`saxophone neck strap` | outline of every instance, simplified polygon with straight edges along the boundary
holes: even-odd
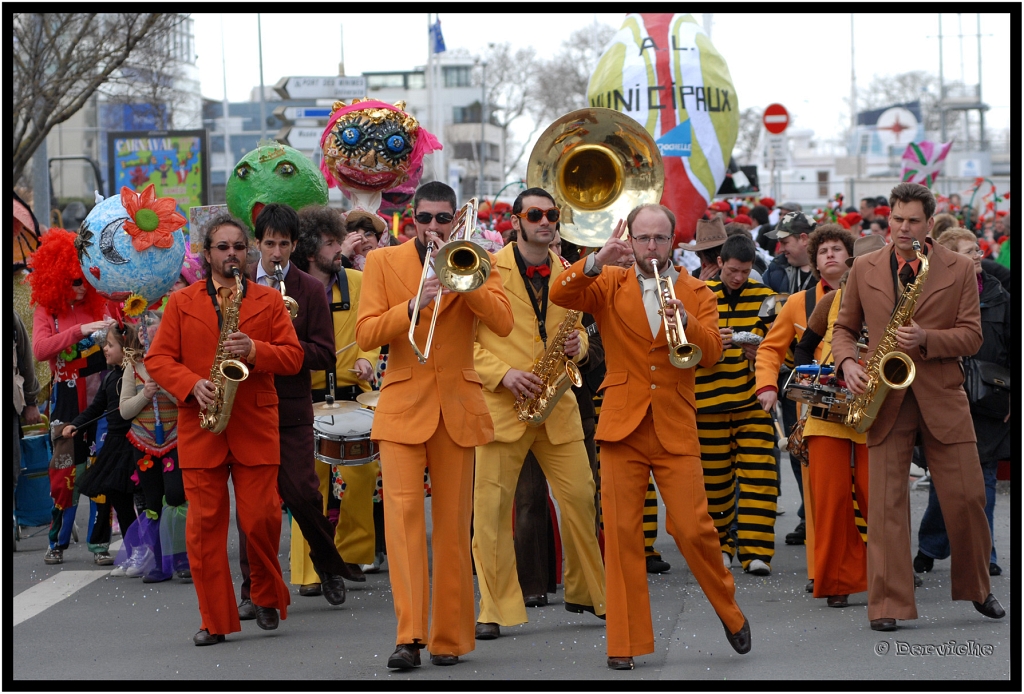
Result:
[[[536,290],[531,280],[527,275],[527,268],[526,263],[518,248],[514,246],[514,256],[519,271],[522,277],[535,314],[537,318],[539,333],[545,349],[547,348],[546,314],[550,279],[546,277],[540,289],[540,297],[536,296]]]
[[[216,282],[215,284],[211,276],[206,277],[206,284],[207,292],[210,297],[217,316],[219,330],[222,326],[223,320],[223,316],[220,304],[218,300],[218,292]],[[242,298],[244,299],[247,289],[247,279],[244,273],[241,274],[242,284]]]

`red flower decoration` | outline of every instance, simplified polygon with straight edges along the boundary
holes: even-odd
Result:
[[[185,225],[186,219],[176,211],[176,201],[172,198],[157,198],[154,185],[150,184],[139,194],[126,187],[121,188],[121,201],[131,219],[124,224],[125,231],[132,237],[133,247],[140,252],[152,246],[165,249],[171,248],[173,244],[173,233]]]
[[[149,468],[153,467],[154,463],[152,459],[148,457],[140,460],[138,463],[139,468],[144,471],[149,469]]]

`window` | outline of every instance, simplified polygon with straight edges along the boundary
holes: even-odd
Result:
[[[459,66],[457,67],[444,67],[444,87],[467,87],[471,86],[471,66]]]
[[[478,145],[477,143],[454,143],[452,147],[453,149],[452,159],[458,159],[473,160],[477,159]]]
[[[426,89],[426,83],[425,74],[421,72],[411,73],[406,76],[408,89]]]
[[[394,88],[404,88],[404,76],[400,73],[395,74],[389,74],[367,75],[367,85],[368,89]]]
[[[818,197],[829,197],[829,171],[817,171],[818,193]]]
[[[468,106],[457,106],[453,108],[453,123],[479,123],[481,110],[479,103],[475,103]]]

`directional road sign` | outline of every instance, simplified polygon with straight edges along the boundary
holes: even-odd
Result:
[[[322,128],[311,128],[292,126],[286,126],[276,133],[275,139],[296,149],[305,152],[309,152],[319,148],[320,138],[323,132]]]
[[[366,96],[366,80],[363,76],[347,77],[303,77],[283,77],[273,88],[285,99],[325,98],[342,99],[348,99]]]
[[[331,107],[327,106],[279,106],[273,111],[274,115],[288,123],[292,123],[298,120],[307,119],[325,120],[330,117]]]
[[[773,103],[765,109],[762,120],[765,127],[768,132],[775,135],[782,134],[786,129],[789,123],[789,115],[787,110],[781,104]]]

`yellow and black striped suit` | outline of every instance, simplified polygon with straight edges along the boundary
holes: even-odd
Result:
[[[718,530],[723,553],[738,557],[745,571],[753,559],[759,559],[770,566],[774,551],[774,529],[777,495],[777,474],[774,455],[775,436],[770,415],[761,408],[756,398],[756,380],[752,364],[747,360],[741,347],[735,346],[725,350],[719,363],[712,367],[697,367],[695,390],[697,409],[697,423],[709,512]],[[718,299],[719,328],[731,328],[733,333],[750,332],[765,337],[771,318],[759,318],[762,302],[774,293],[772,289],[749,280],[735,292],[730,291],[717,279],[706,282]],[[734,520],[738,520],[736,537],[731,536],[730,528]],[[739,484],[738,519],[736,515],[736,488]]]

